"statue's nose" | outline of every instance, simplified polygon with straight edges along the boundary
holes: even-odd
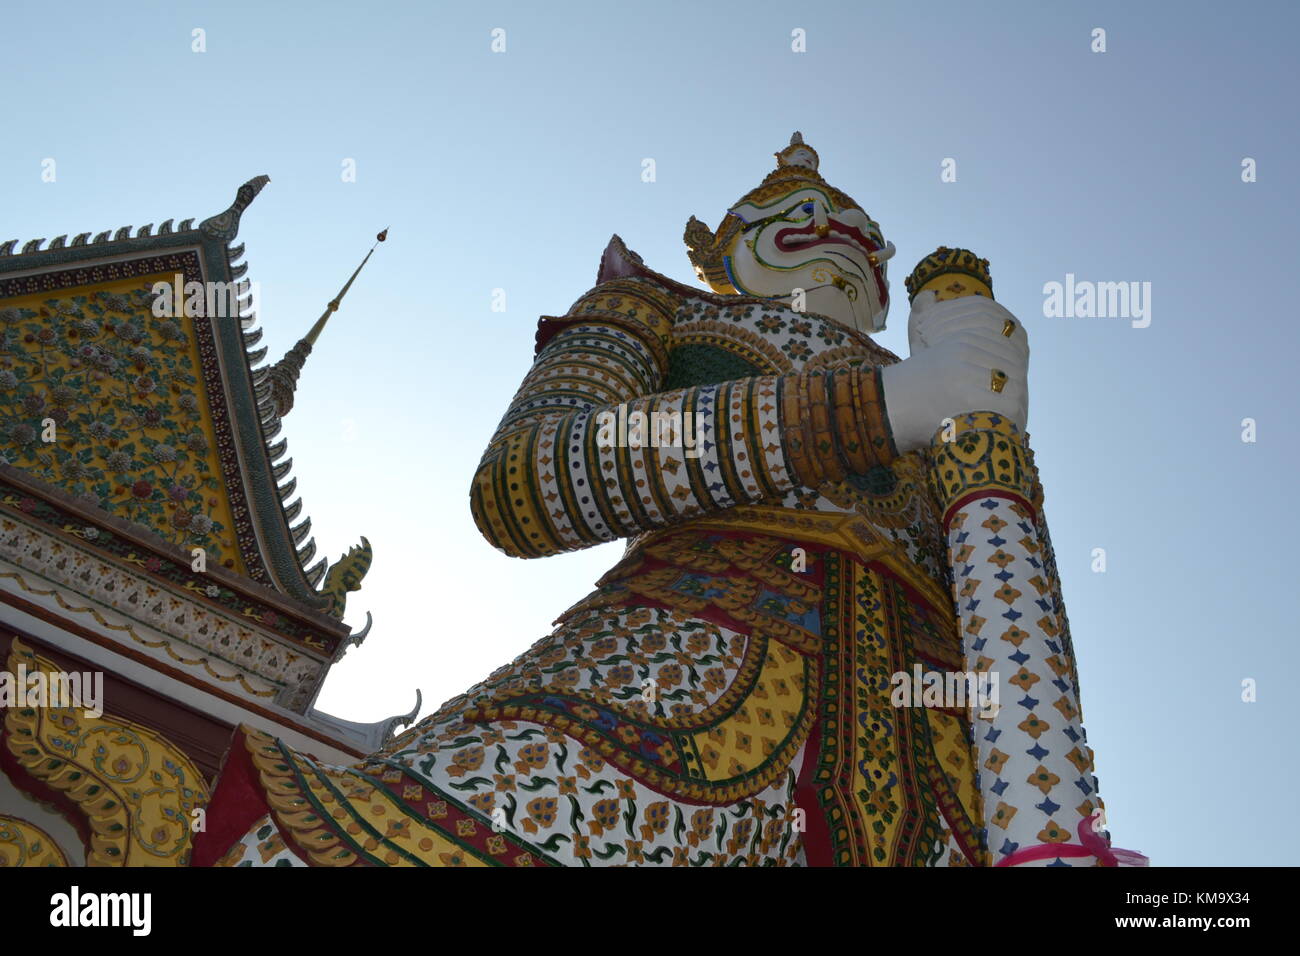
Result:
[[[828,216],[824,204],[815,203],[813,212],[814,216],[815,232],[820,237],[824,237],[828,235],[830,230]]]

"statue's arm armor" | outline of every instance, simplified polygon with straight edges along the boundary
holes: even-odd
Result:
[[[477,526],[492,545],[515,557],[535,557],[587,547],[738,505],[778,499],[796,487],[815,487],[893,460],[896,454],[889,431],[876,367],[748,378],[662,392],[672,348],[672,322],[681,299],[657,284],[641,278],[621,278],[604,283],[578,300],[565,317],[542,319],[537,356],[488,447],[474,477],[470,503]],[[654,423],[679,421],[690,442],[665,445]],[[645,414],[644,442],[637,448],[620,426],[636,411]]]

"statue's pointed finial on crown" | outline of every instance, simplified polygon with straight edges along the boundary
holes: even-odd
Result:
[[[791,136],[789,145],[782,150],[774,154],[777,160],[778,168],[799,167],[818,173],[819,163],[819,158],[815,150],[804,142],[801,132],[795,131]]]

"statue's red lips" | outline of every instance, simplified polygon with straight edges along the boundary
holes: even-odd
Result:
[[[830,231],[825,237],[817,235],[815,223],[811,222],[806,226],[785,228],[778,231],[774,237],[774,245],[779,251],[792,253],[822,245],[845,245],[863,252],[868,258],[868,263],[879,291],[881,306],[889,302],[888,290],[878,263],[874,255],[881,247],[860,230],[831,218],[828,222]]]
[[[817,235],[815,222],[803,227],[792,227],[779,230],[774,237],[774,243],[777,249],[784,252],[793,252],[818,245],[833,244],[849,245],[858,249],[869,256],[881,248],[858,229],[831,219],[828,224],[830,231],[825,237]]]

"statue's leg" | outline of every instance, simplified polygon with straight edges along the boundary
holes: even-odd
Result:
[[[965,661],[945,596],[917,588],[917,576],[884,562],[863,563],[850,555],[825,552],[815,557],[826,566],[826,592],[822,607],[820,651],[823,672],[818,693],[819,726],[808,752],[800,782],[800,806],[805,808],[809,826],[805,841],[806,858],[814,866],[979,866],[984,856],[980,841],[980,818],[968,719],[959,706],[921,694],[921,673],[960,672]],[[917,693],[899,693],[903,682]]]
[[[805,731],[807,658],[778,643],[660,607],[602,606],[573,615],[525,654],[399,737],[389,748],[350,768],[323,766],[258,732],[245,728],[223,774],[237,768],[253,794],[271,810],[222,858],[225,865],[291,865],[300,858],[314,865],[542,866],[551,865],[792,865],[802,861],[800,833],[791,826],[797,762]]]

